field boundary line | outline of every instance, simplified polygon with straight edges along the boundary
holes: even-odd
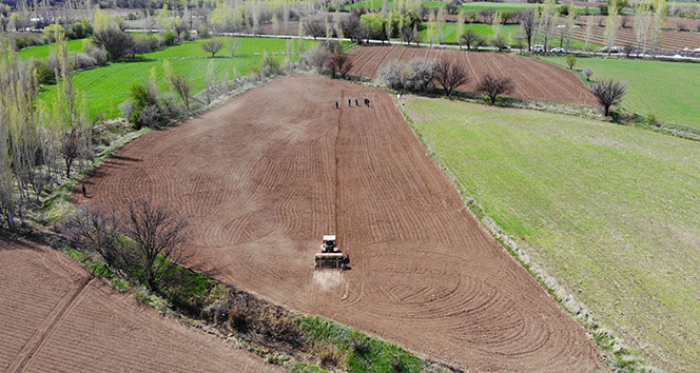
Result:
[[[42,347],[56,329],[58,325],[64,318],[68,314],[73,310],[81,297],[89,285],[95,278],[93,275],[89,275],[79,281],[78,286],[65,294],[51,312],[44,320],[34,334],[21,350],[12,364],[8,367],[7,372],[18,373],[24,371],[31,361],[39,352]]]

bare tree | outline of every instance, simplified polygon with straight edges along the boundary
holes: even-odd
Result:
[[[98,253],[105,261],[110,266],[116,269],[127,270],[136,262],[132,252],[129,251],[122,242],[119,232],[116,230],[119,225],[119,220],[116,214],[108,213],[99,205],[93,207],[89,207],[83,210],[77,210],[70,218],[60,225],[60,232],[68,239],[71,246],[84,250]]]
[[[617,35],[618,30],[619,31],[621,19],[618,6],[617,1],[612,1],[609,10],[609,14],[606,21],[604,36],[606,43],[607,50],[609,55],[613,49]]]
[[[554,21],[557,15],[557,12],[555,0],[545,0],[539,17],[539,24],[538,28],[540,33],[544,36],[544,50],[545,52],[549,51],[549,42],[553,26],[554,28]]]
[[[585,77],[587,81],[590,81],[590,79],[594,73],[593,69],[589,67],[586,67],[582,72]]]
[[[123,57],[128,55],[131,49],[134,45],[134,40],[131,35],[117,28],[111,27],[101,30],[94,30],[93,39],[96,45],[103,47],[106,51],[111,61],[117,61]]]
[[[432,91],[434,87],[433,80],[433,73],[434,61],[418,57],[411,59],[407,65],[406,73],[404,76],[404,87],[409,91],[426,93]]]
[[[407,43],[410,47],[411,42],[415,42],[417,45],[419,41],[418,36],[416,28],[404,27],[401,31],[401,36],[403,41]]]
[[[609,79],[600,81],[594,84],[591,90],[598,100],[598,102],[603,106],[605,117],[609,116],[611,106],[617,104],[624,97],[627,84],[610,78]]]
[[[531,50],[532,42],[536,29],[536,17],[534,9],[526,9],[518,12],[517,18],[520,24],[522,35],[527,43],[528,49],[529,52]]]
[[[136,243],[135,251],[139,259],[140,268],[144,273],[148,287],[154,291],[158,291],[159,282],[171,267],[172,263],[185,259],[184,244],[188,239],[185,230],[189,225],[189,219],[178,216],[175,212],[164,207],[153,204],[149,199],[129,203],[129,221],[124,233]]]
[[[398,91],[403,89],[404,73],[405,69],[405,65],[398,60],[392,60],[385,64],[379,71],[379,78],[387,87]]]
[[[230,57],[235,57],[235,53],[236,51],[239,47],[241,43],[239,39],[234,38],[230,38],[229,41],[230,53]]]
[[[592,32],[594,25],[594,21],[592,16],[588,15],[586,18],[585,37],[584,35],[585,42],[584,46],[584,50],[587,51],[592,36]]]
[[[340,75],[341,78],[345,79],[349,71],[352,67],[352,62],[346,53],[344,53],[341,49],[332,54],[328,60],[328,70],[331,76],[331,78],[335,79],[336,75]]]
[[[433,71],[434,77],[443,88],[445,95],[449,97],[454,90],[460,86],[469,82],[470,79],[467,71],[463,65],[459,63],[454,63],[448,59],[443,59],[436,62]]]
[[[469,28],[468,28],[461,37],[461,43],[467,46],[467,49],[470,50],[472,46],[476,44],[481,37],[473,29]]]
[[[496,100],[498,96],[512,92],[514,88],[511,78],[507,77],[496,77],[488,73],[479,83],[477,87],[477,91],[481,92],[488,96],[491,104],[495,104]]]
[[[175,91],[179,98],[182,100],[187,112],[191,111],[190,110],[190,92],[192,88],[192,84],[188,81],[186,77],[181,74],[174,74],[169,77],[169,83],[173,91]]]
[[[458,14],[457,15],[457,22],[456,29],[457,35],[456,35],[458,43],[461,51],[462,47],[462,37],[464,33],[465,13],[463,9],[460,9]]]
[[[201,46],[203,50],[211,54],[212,59],[223,47],[223,43],[221,40],[215,39],[210,39],[203,42]]]
[[[316,22],[309,18],[304,24],[304,29],[306,34],[313,37],[315,39],[319,37],[323,37],[326,33],[324,25],[319,22]]]

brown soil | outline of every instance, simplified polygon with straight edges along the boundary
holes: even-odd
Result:
[[[203,370],[217,372],[284,372],[282,368],[265,363],[262,359],[238,348],[214,336],[187,326],[174,319],[161,316],[149,307],[140,306],[128,296],[116,293],[107,285],[87,272],[76,262],[62,253],[28,242],[13,242],[0,237],[0,325],[0,372],[193,372]]]
[[[135,140],[88,178],[88,200],[75,189],[72,201],[83,207],[91,202],[120,207],[138,198],[150,198],[192,217],[192,245],[198,255],[190,265],[214,271],[218,278],[298,310],[319,314],[381,336],[447,364],[472,371],[592,372],[601,364],[598,351],[586,334],[483,229],[462,203],[461,197],[429,156],[385,91],[314,76],[297,76],[284,78],[249,92],[216,109],[181,124]],[[323,234],[338,234],[339,248],[350,255],[352,270],[313,272],[314,260]],[[363,97],[371,99],[371,107],[364,107]]]
[[[436,60],[446,58],[464,64],[467,68],[471,81],[458,89],[461,91],[474,92],[480,79],[488,73],[500,77],[510,77],[513,81],[515,88],[508,96],[522,99],[592,106],[597,106],[597,101],[585,84],[575,74],[560,67],[543,62],[508,54],[477,52],[469,52],[445,49],[411,48],[400,46],[374,46],[358,48],[350,53],[353,63],[350,74],[376,78],[380,69],[391,60],[398,60],[407,62],[416,57]]]

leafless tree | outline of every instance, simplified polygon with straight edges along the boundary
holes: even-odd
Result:
[[[83,140],[77,130],[74,128],[69,130],[64,133],[62,145],[62,155],[65,162],[66,178],[70,178],[71,168],[75,160],[79,158],[83,153]]]
[[[425,93],[430,92],[434,89],[433,78],[433,73],[434,61],[418,57],[411,59],[407,65],[406,72],[404,76],[404,88],[408,90],[408,91]]]
[[[401,31],[401,36],[403,41],[407,43],[409,45],[413,42],[417,44],[418,44],[419,40],[418,39],[418,35],[415,28],[408,27],[404,27]]]
[[[605,80],[600,81],[594,84],[591,90],[598,100],[598,102],[603,106],[605,117],[609,116],[611,106],[617,104],[624,97],[627,84],[610,78]]]
[[[588,67],[582,71],[582,72],[585,77],[587,81],[590,81],[591,76],[595,73],[594,72],[592,68]]]
[[[518,12],[517,14],[517,18],[520,24],[523,37],[527,43],[528,51],[531,51],[532,42],[536,29],[536,17],[534,9],[526,9]]]
[[[404,73],[405,69],[405,65],[398,60],[392,60],[385,64],[379,71],[379,78],[387,87],[398,91],[403,89]]]
[[[316,22],[311,19],[309,19],[304,22],[304,29],[306,34],[313,37],[314,39],[325,36],[326,31],[324,25],[319,22]]]
[[[341,50],[337,51],[330,56],[328,60],[328,70],[330,74],[331,78],[335,79],[336,75],[340,75],[341,78],[345,79],[349,71],[352,67],[352,62],[346,53],[345,53]]]
[[[76,211],[70,218],[60,225],[60,231],[68,240],[70,245],[84,251],[95,252],[99,254],[110,267],[121,270],[128,270],[136,261],[133,253],[129,251],[120,239],[120,235],[117,230],[119,226],[119,220],[116,214],[106,212],[100,205],[92,207],[89,206],[85,209]]]
[[[496,100],[498,96],[512,92],[514,86],[511,78],[507,77],[496,77],[488,73],[479,83],[477,87],[477,91],[484,93],[490,100],[491,104],[495,104]]]
[[[134,40],[131,35],[115,27],[111,27],[101,30],[95,30],[93,37],[95,44],[102,47],[106,50],[111,61],[116,61],[129,54],[130,50],[134,45]]]
[[[188,113],[190,110],[190,92],[192,88],[192,85],[183,74],[174,74],[169,77],[169,83],[173,91],[175,91],[178,96],[183,102]]]
[[[235,57],[235,53],[241,44],[240,40],[235,38],[230,38],[229,41],[230,53],[230,57]]]
[[[223,47],[223,43],[221,40],[217,39],[210,39],[204,42],[203,42],[201,46],[203,50],[211,54],[212,59]]]
[[[480,11],[479,14],[481,16],[484,23],[488,24],[492,23],[492,19],[496,12],[495,10],[491,8],[487,8]]]
[[[164,207],[156,205],[148,199],[129,203],[129,221],[124,233],[136,243],[135,251],[139,259],[140,269],[144,271],[148,287],[154,291],[158,291],[159,280],[169,271],[172,263],[185,259],[184,245],[187,241],[186,229],[189,225],[189,219],[178,216],[175,212]]]
[[[477,41],[481,38],[479,34],[476,33],[473,29],[469,28],[462,34],[461,39],[461,43],[467,46],[467,49],[470,50],[472,46],[476,44]]]
[[[454,90],[460,86],[469,82],[470,78],[466,69],[461,63],[454,63],[448,59],[441,59],[435,63],[433,70],[434,77],[443,88],[445,95],[449,97]]]

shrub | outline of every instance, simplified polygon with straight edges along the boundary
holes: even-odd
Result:
[[[431,91],[434,89],[433,78],[433,71],[434,63],[433,61],[420,58],[414,58],[406,65],[406,74],[404,80],[404,88],[413,92],[421,92],[426,93]]]
[[[84,46],[84,53],[91,57],[95,59],[97,66],[105,66],[108,64],[109,60],[107,53],[104,49],[97,47],[90,43]]]
[[[83,70],[92,68],[98,65],[96,59],[84,53],[76,54],[72,59],[73,63],[73,70]]]
[[[44,43],[41,39],[34,36],[19,36],[15,38],[15,42],[17,47],[17,51],[28,47],[35,46],[43,45]]]
[[[174,32],[170,31],[166,31],[161,34],[161,38],[163,45],[168,46],[176,45],[175,44],[177,40],[177,36]]]
[[[272,56],[265,53],[263,57],[262,64],[262,68],[265,76],[273,76],[282,74],[282,71],[280,62]]]
[[[588,67],[584,69],[583,72],[582,72],[585,77],[587,81],[590,81],[591,76],[595,73],[594,72],[592,68]]]
[[[379,71],[379,78],[387,87],[398,91],[403,89],[403,76],[405,65],[398,60],[392,60],[383,66]]]
[[[69,29],[67,35],[71,39],[81,39],[86,38],[91,36],[93,32],[93,29],[89,21],[85,20],[81,20],[73,24]]]
[[[65,33],[64,27],[59,24],[51,24],[43,29],[42,33],[42,37],[45,43],[50,44],[50,43],[54,43],[56,40],[56,34],[57,32],[63,34]]]

